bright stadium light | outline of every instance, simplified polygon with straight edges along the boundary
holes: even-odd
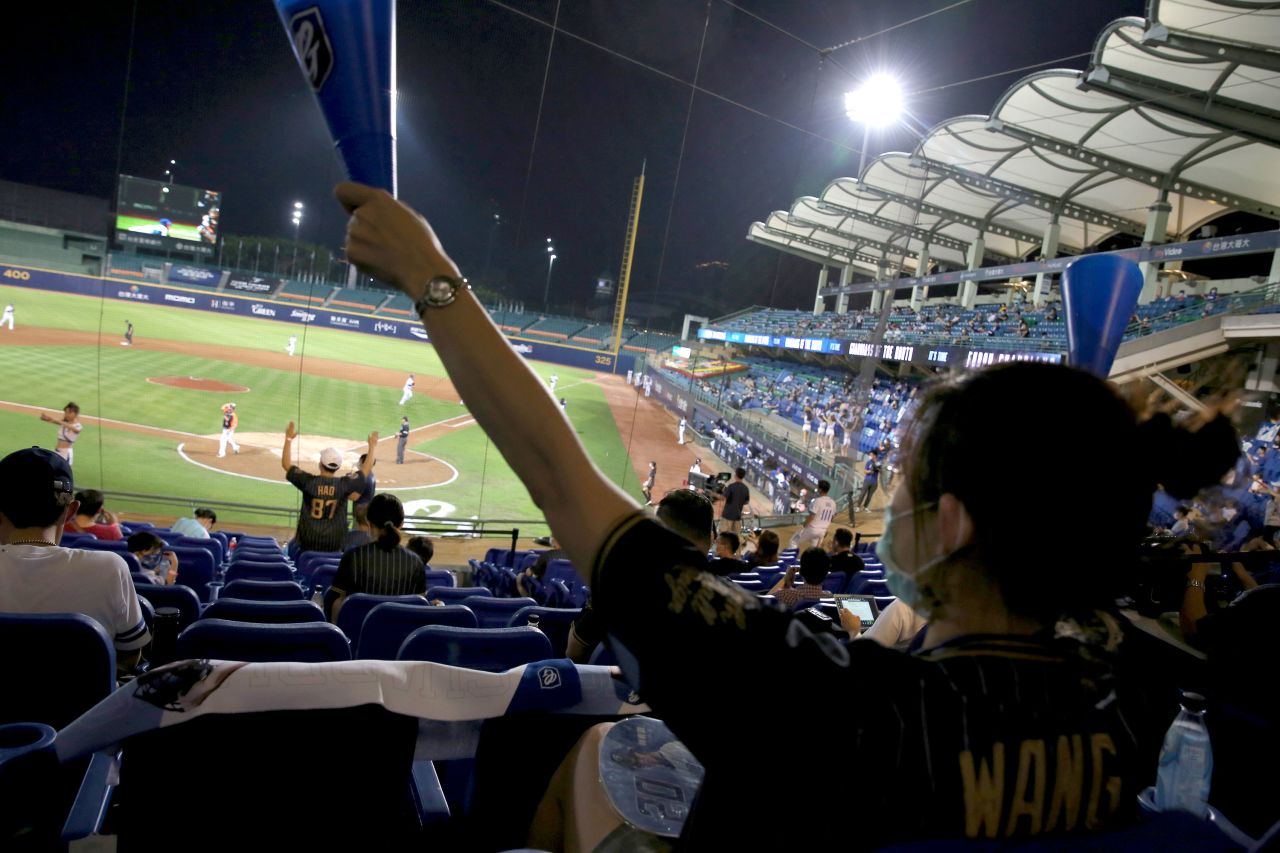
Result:
[[[548,245],[548,270],[544,290],[543,311],[544,315],[548,310],[549,298],[549,290],[554,262],[557,258],[553,247]],[[550,242],[550,237],[547,241]]]
[[[856,89],[845,94],[845,108],[847,116],[853,121],[868,127],[882,128],[898,122],[904,110],[904,97],[900,83],[891,74],[879,73],[868,78]]]

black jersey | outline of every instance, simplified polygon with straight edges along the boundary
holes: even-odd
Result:
[[[357,472],[341,477],[327,477],[306,472],[292,465],[286,478],[304,494],[295,535],[303,551],[340,551],[348,525],[347,512],[348,496],[352,493],[361,493],[365,484],[365,478]]]
[[[706,767],[705,783],[683,834],[688,849],[795,849],[801,832],[804,849],[869,850],[890,842],[927,838],[996,839],[1078,831],[1115,825],[1134,814],[1137,792],[1153,778],[1162,730],[1139,694],[1076,643],[1045,637],[971,636],[911,656],[867,641],[842,642],[832,635],[814,635],[798,620],[702,570],[707,563],[687,542],[652,519],[638,514],[625,520],[608,538],[592,572],[593,603],[618,655],[643,698]],[[830,814],[830,821],[760,821],[742,810],[765,790],[776,790],[785,785],[806,803],[806,814]],[[761,740],[762,723],[803,725],[815,740],[799,739],[795,750]]]

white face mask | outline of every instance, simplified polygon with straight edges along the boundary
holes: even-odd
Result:
[[[884,530],[876,545],[876,554],[884,565],[886,585],[891,593],[914,611],[926,619],[930,614],[921,611],[920,585],[919,580],[924,573],[951,558],[955,552],[943,554],[909,570],[897,561],[893,554],[893,532],[894,522],[936,505],[936,503],[927,503],[896,514],[891,505],[885,507]]]

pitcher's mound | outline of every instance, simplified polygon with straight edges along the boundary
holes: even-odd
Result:
[[[146,378],[149,383],[191,390],[206,391],[225,393],[244,393],[250,391],[249,387],[219,381],[189,376],[162,376]]]

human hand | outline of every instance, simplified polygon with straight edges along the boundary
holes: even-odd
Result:
[[[374,450],[379,440],[379,431],[372,431],[369,435],[367,440],[370,451]]]
[[[838,613],[841,624],[844,629],[852,638],[861,634],[861,618],[856,614],[843,607],[840,607]]]
[[[344,182],[335,187],[335,196],[351,216],[348,224],[346,247],[348,259],[363,271],[400,289],[412,299],[420,297],[427,282],[439,275],[459,276],[458,268],[448,256],[435,233],[425,218],[383,190],[352,182]]]
[[[286,427],[285,434],[286,439],[293,440],[297,435],[297,431],[294,422],[290,421]]]

